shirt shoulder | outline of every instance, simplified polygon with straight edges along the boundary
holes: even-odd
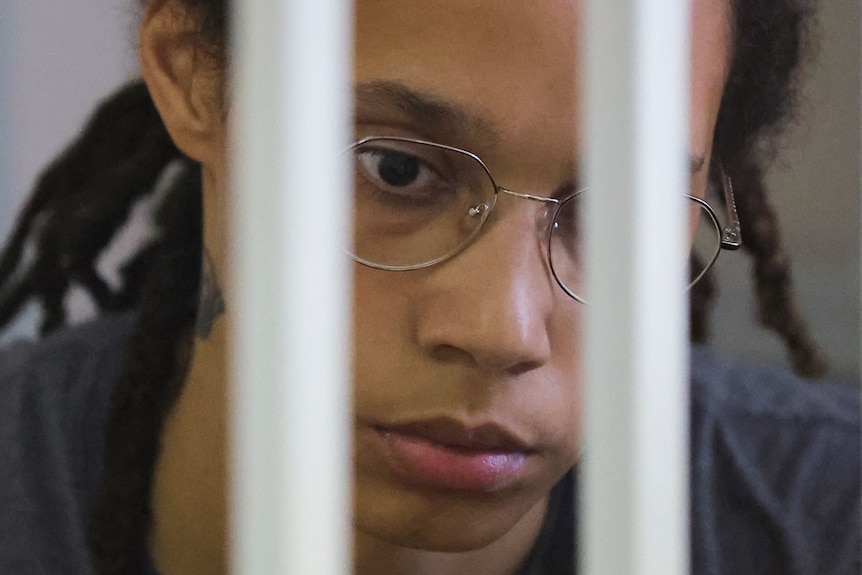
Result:
[[[102,469],[103,426],[107,415],[112,385],[121,367],[125,342],[134,324],[135,314],[103,316],[90,323],[61,330],[38,342],[13,343],[0,348],[0,573],[89,573],[89,562],[86,544],[86,526],[88,513]]]
[[[858,572],[862,546],[860,542],[860,475],[860,417],[861,413],[859,388],[835,383],[799,379],[786,369],[748,366],[723,358],[709,348],[695,348],[692,353],[692,528],[694,573],[837,574]]]

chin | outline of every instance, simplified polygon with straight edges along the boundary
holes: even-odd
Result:
[[[455,525],[448,521],[424,521],[419,524],[410,525],[403,521],[392,521],[385,524],[363,524],[357,517],[357,530],[363,534],[397,547],[431,552],[452,553],[460,553],[480,550],[500,540],[510,531],[514,524],[504,525],[485,525],[481,526],[469,525]]]
[[[515,529],[528,514],[540,521],[544,514],[545,499],[542,492],[531,496],[526,493],[493,494],[482,497],[466,496],[462,494],[424,492],[412,490],[380,488],[383,486],[357,485],[354,523],[359,534],[399,547],[425,551],[454,553],[480,550],[500,540]],[[530,511],[541,506],[536,515]]]

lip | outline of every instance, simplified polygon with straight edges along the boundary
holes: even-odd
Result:
[[[385,425],[373,426],[377,439],[397,475],[407,484],[441,490],[469,492],[493,492],[513,485],[527,472],[529,457],[532,452],[527,443],[511,431],[495,423],[488,423],[472,426],[446,416],[431,419],[390,426]]]

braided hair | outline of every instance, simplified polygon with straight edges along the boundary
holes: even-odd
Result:
[[[78,282],[90,293],[100,311],[138,310],[138,321],[127,343],[127,350],[111,400],[111,410],[107,423],[103,485],[93,511],[90,543],[98,573],[137,573],[150,521],[150,490],[163,422],[182,387],[190,355],[201,264],[202,209],[199,170],[175,148],[142,82],[135,82],[121,90],[100,107],[78,139],[41,177],[0,260],[0,325],[6,324],[28,299],[39,300],[44,310],[41,332],[47,334],[65,323],[64,299],[71,283]],[[125,222],[135,201],[152,193],[161,174],[174,162],[185,164],[155,215],[159,239],[136,254],[121,270],[122,286],[112,290],[96,271],[96,260]],[[26,261],[27,244],[34,244],[36,256]]]
[[[199,167],[181,154],[171,141],[143,84],[137,81],[125,87],[101,105],[77,140],[41,176],[0,258],[0,329],[8,325],[29,303],[38,302],[43,310],[41,331],[44,335],[66,324],[65,300],[72,285],[80,285],[102,311],[136,310],[138,316],[112,396],[112,406],[106,426],[105,470],[99,495],[92,512],[89,541],[98,574],[127,574],[140,572],[152,519],[151,492],[163,423],[182,388],[191,357],[202,257],[202,211]],[[714,151],[734,181],[745,247],[753,262],[760,322],[783,337],[794,369],[807,377],[821,374],[825,367],[821,352],[812,343],[793,299],[788,260],[782,251],[776,217],[768,201],[763,166],[769,158],[769,145],[792,109],[796,74],[804,54],[806,32],[811,10],[805,0],[734,0],[734,56],[716,127]],[[181,166],[156,215],[157,239],[132,257],[121,269],[122,285],[113,288],[97,271],[97,259],[124,225],[135,203],[153,194],[166,168],[177,163]],[[223,0],[182,0],[199,17],[201,42],[216,58],[223,55],[226,11]],[[691,340],[706,341],[709,330],[709,312],[716,292],[713,277],[705,277],[691,292]]]
[[[792,366],[798,374],[807,377],[823,376],[827,368],[825,356],[812,340],[794,297],[789,261],[782,247],[777,217],[768,197],[764,167],[775,153],[778,136],[794,110],[797,94],[798,70],[806,54],[808,27],[813,15],[813,7],[805,0],[732,0],[734,17],[734,37],[733,58],[715,129],[713,151],[733,180],[745,251],[753,260],[753,272],[759,324],[779,335],[784,342]],[[691,289],[691,340],[704,343],[709,338],[709,313],[717,290],[711,272]],[[718,174],[714,169],[710,179],[717,182]]]

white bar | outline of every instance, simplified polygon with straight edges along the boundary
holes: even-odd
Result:
[[[233,128],[234,190],[230,210],[233,215],[233,289],[229,310],[234,343],[233,375],[232,551],[232,572],[245,575],[284,574],[344,575],[350,571],[350,421],[348,313],[351,276],[342,247],[348,243],[349,176],[346,162],[341,159],[350,137],[352,21],[351,2],[340,0],[246,0],[234,3],[234,97],[230,111]]]
[[[587,175],[592,191],[587,212],[589,295],[591,303],[587,322],[585,350],[585,442],[582,472],[582,516],[579,528],[582,572],[588,575],[662,574],[681,575],[688,572],[688,416],[686,306],[682,291],[685,257],[683,194],[688,184],[687,150],[689,51],[689,7],[686,0],[636,0],[631,2],[588,0],[586,13],[587,125],[588,140]]]

